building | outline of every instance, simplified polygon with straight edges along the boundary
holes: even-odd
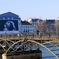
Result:
[[[33,28],[32,24],[28,23],[30,22],[22,21],[21,18],[19,16],[11,12],[7,12],[7,13],[0,14],[0,33],[15,33],[28,32],[34,32],[34,26]],[[1,26],[1,24],[2,24],[2,25]]]
[[[55,30],[55,19],[47,19],[46,22],[47,28],[47,32],[54,32]]]
[[[21,32],[32,32],[33,33],[34,32],[34,28],[32,24],[26,21],[21,21]]]
[[[40,19],[36,18],[30,18],[26,20],[34,26],[38,23]]]
[[[0,24],[1,26],[0,26],[0,33],[5,33],[5,32],[12,33],[12,32],[18,33],[21,29],[19,25],[21,25],[21,18],[17,15],[11,12],[7,12],[7,13],[0,14]],[[2,24],[2,25],[1,25]]]

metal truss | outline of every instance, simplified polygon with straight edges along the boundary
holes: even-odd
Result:
[[[56,53],[54,53],[52,49],[54,48],[52,47],[55,47],[59,49],[58,45],[59,43],[55,42],[56,41],[51,41],[44,43],[39,43],[33,40],[20,40],[16,41],[8,40],[0,40],[0,50],[3,49],[5,53],[9,52],[10,50],[10,52],[17,51],[30,50],[38,49],[39,48],[40,50],[40,47],[44,47],[46,49],[51,53],[58,59],[59,58]],[[53,46],[50,48],[48,48],[50,47],[45,44],[51,44]]]

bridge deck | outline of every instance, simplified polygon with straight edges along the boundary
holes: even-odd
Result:
[[[38,37],[4,37],[0,38],[0,40],[15,40],[13,41],[18,40],[25,40],[23,39],[31,40],[44,41],[44,42],[49,41],[55,41],[59,42],[59,38],[55,37],[49,37],[51,38],[47,37],[40,37],[42,38]]]

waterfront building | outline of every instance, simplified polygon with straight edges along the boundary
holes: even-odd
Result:
[[[0,33],[3,33],[8,32],[9,33],[14,32],[19,33],[17,32],[21,30],[21,29],[19,25],[21,25],[21,18],[17,15],[11,12],[7,12],[7,13],[0,14],[0,26],[1,24],[0,29]],[[6,28],[7,28],[7,30],[3,30]]]

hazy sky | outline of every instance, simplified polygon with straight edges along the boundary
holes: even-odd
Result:
[[[20,16],[22,20],[24,20],[31,17],[34,18],[34,17],[37,18],[41,18],[45,19],[46,18],[51,18],[49,19],[54,18],[58,18],[59,14],[59,0],[0,0],[0,14],[3,13],[11,11],[12,12],[19,15]]]

